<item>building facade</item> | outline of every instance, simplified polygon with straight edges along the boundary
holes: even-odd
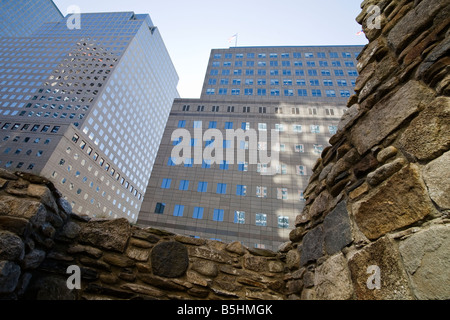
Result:
[[[337,46],[333,47],[242,47],[212,50],[200,99],[175,99],[155,164],[155,170],[150,180],[137,224],[164,228],[178,234],[229,242],[238,240],[248,246],[276,250],[279,245],[287,241],[297,216],[304,206],[303,192],[312,173],[313,166],[337,128],[338,122],[347,109],[346,105],[357,77],[356,59],[363,46]],[[271,157],[270,163],[261,159]]]
[[[59,22],[45,23],[29,37],[0,38],[0,166],[13,171],[26,171],[44,176],[53,181],[71,204],[75,213],[112,218],[124,217],[132,222],[136,221],[148,181],[173,100],[178,97],[177,87],[178,77],[158,29],[153,24],[149,16],[128,12],[116,13],[87,13],[79,16],[81,28],[68,28],[70,15]]]
[[[49,22],[58,22],[63,20],[63,16],[55,4],[50,0],[2,0],[0,3],[0,37],[25,37],[30,36],[43,24]]]

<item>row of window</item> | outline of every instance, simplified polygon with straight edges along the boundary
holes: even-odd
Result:
[[[315,97],[338,97],[335,90],[325,90],[324,94],[321,89],[312,89],[309,91],[306,89],[299,89],[296,91],[293,89],[286,89],[282,91],[280,89],[270,89],[270,93],[267,89],[259,89],[255,90],[252,88],[248,88],[243,90],[243,95],[248,96],[252,96],[256,93],[257,96],[269,96],[269,92],[272,97],[281,96],[281,91],[284,96],[293,96],[306,97],[310,96]],[[217,95],[229,95],[238,96],[242,93],[241,89],[231,89],[230,91],[226,88],[219,88],[217,91]],[[351,92],[348,90],[340,90],[339,98],[340,97],[346,98],[351,96]],[[216,95],[216,89],[214,88],[206,88],[206,95]]]
[[[285,86],[290,86],[294,85],[294,82],[292,79],[283,79],[280,83],[280,79],[267,79],[263,78],[254,80],[253,78],[245,79],[244,82],[240,78],[236,78],[231,80],[231,84],[235,86],[240,86],[243,84],[247,86],[251,86],[255,85],[255,83],[259,86],[266,86],[268,83],[272,86],[279,86],[281,82]],[[320,83],[318,79],[310,79],[308,83],[306,79],[296,79],[295,84],[298,86],[306,86],[307,82],[310,86],[320,86]],[[208,81],[208,85],[213,86],[218,84],[223,85],[230,85],[230,79],[226,78],[220,79],[220,81],[216,78],[210,78]],[[342,87],[348,86],[347,80],[343,79],[337,79],[336,82],[337,86]],[[334,83],[332,79],[323,79],[323,86],[334,86]],[[351,80],[351,85],[353,88],[356,84],[356,80]],[[328,76],[331,74],[323,74]]]
[[[263,213],[255,213],[255,225],[264,227],[268,226],[267,214]],[[245,211],[234,211],[234,218],[233,220],[235,224],[245,224],[247,216]],[[225,218],[225,210],[221,209],[213,209],[212,216],[212,221],[223,222]],[[206,216],[205,208],[201,207],[194,207],[192,213],[191,218],[201,220]],[[277,217],[277,226],[284,229],[289,228],[289,217],[281,215]],[[172,214],[176,217],[181,217],[185,216],[186,206],[177,204],[174,207]],[[164,214],[166,207],[166,203],[157,203],[155,209],[154,214]]]
[[[292,71],[291,69],[272,69],[268,71],[270,76],[279,76],[277,75],[290,76],[294,75],[297,76],[307,76],[316,77],[320,75],[323,76],[331,76],[332,73],[330,69],[321,69],[320,72],[316,69],[307,69],[306,74],[304,69],[296,69]],[[218,69],[211,69],[209,75],[212,76],[218,76],[219,74],[223,76],[242,76],[240,75],[252,76],[256,75],[261,76],[267,76],[267,69],[255,69],[246,69],[245,69],[243,73],[243,69],[222,69],[221,71]],[[338,77],[340,76],[344,76],[345,74],[344,70],[340,69],[333,69],[334,75]],[[347,75],[353,77],[358,77],[358,72],[354,69],[347,70]]]
[[[287,132],[289,125],[281,124],[275,124],[273,129],[279,132]],[[299,124],[293,124],[291,127],[293,133],[303,133],[303,126]],[[320,133],[320,125],[310,125],[309,128],[311,133]],[[258,123],[257,131],[268,131],[267,123]],[[225,122],[224,129],[228,130],[233,129],[238,129],[234,127],[234,122]],[[245,131],[250,129],[250,122],[242,122],[240,129]],[[337,126],[333,125],[328,126],[329,133],[334,135],[337,131]],[[193,128],[202,128],[203,122],[200,120],[193,122]],[[211,129],[217,129],[217,121],[209,121],[208,128]],[[186,128],[186,120],[179,120],[178,124],[178,128]],[[181,142],[179,139],[175,140],[177,144]]]
[[[17,130],[24,131],[36,132],[49,133],[56,133],[60,130],[61,126],[41,125],[38,124],[34,125],[29,124],[13,123],[8,122],[4,123],[0,123],[1,129],[4,130],[9,130],[13,131]]]
[[[327,54],[324,52],[307,52],[302,54],[301,52],[294,52],[292,53],[280,53],[282,54],[274,53],[261,53],[257,54],[253,53],[247,53],[245,58],[250,59],[256,58],[263,59],[269,57],[270,59],[274,59],[280,57],[283,59],[288,59],[292,56],[294,58],[301,58],[303,57],[308,59],[317,57],[318,58],[327,58]],[[222,54],[218,53],[213,56],[214,59],[222,59],[222,55],[226,59],[233,59],[233,54],[229,53]],[[339,52],[328,52],[328,57],[332,59],[335,58],[339,58]],[[352,58],[352,52],[341,52],[342,58]],[[245,54],[241,53],[236,53],[234,56],[237,59],[243,59]],[[359,52],[353,52],[355,59],[359,54]]]
[[[290,109],[292,114],[300,114],[301,108],[297,107],[286,108],[280,107],[274,107],[273,111],[277,114],[283,114],[286,109]],[[325,115],[330,116],[335,116],[335,109],[331,108],[325,108]],[[311,106],[308,110],[308,115],[318,115],[318,109]],[[257,107],[256,109],[260,113],[266,113],[272,109],[268,107]],[[237,110],[239,110],[239,107],[235,108],[235,106],[229,106],[225,109],[227,113],[233,113]],[[241,111],[244,113],[251,113],[252,108],[248,106],[244,106]],[[184,112],[188,112],[192,109],[190,105],[183,105],[182,110]],[[220,112],[221,108],[220,106],[212,106],[211,112]],[[206,110],[204,105],[198,105],[197,108],[197,112],[203,112]],[[344,114],[345,109],[341,110]]]
[[[235,191],[230,193],[235,193],[236,196],[247,196],[248,185],[237,185],[234,189]],[[215,190],[216,194],[228,194],[229,189],[228,184],[224,183],[216,183],[216,188]],[[267,187],[261,186],[256,186],[256,197],[261,198],[267,198],[268,194]],[[288,200],[288,188],[277,188],[277,200]],[[197,185],[197,193],[204,193],[208,192],[208,187],[209,183],[206,181],[199,181]],[[179,180],[178,190],[183,191],[188,191],[191,184],[190,180]],[[172,189],[172,179],[167,178],[162,180],[160,188],[165,189]],[[304,175],[306,174],[306,168],[303,166],[296,166],[297,174]],[[302,190],[298,190],[298,195],[296,199],[298,201],[304,201],[303,194]]]
[[[87,145],[86,141],[82,140],[79,145],[81,150],[85,150],[88,156],[92,158],[95,162],[99,164],[99,166],[104,168],[104,170],[110,174],[116,181],[120,180],[120,184],[131,193],[141,201],[142,196],[135,187],[129,183],[131,182],[126,181],[124,177],[121,177],[120,173],[107,162],[104,158],[100,157],[98,153],[94,151],[92,147]],[[80,139],[80,138],[77,134],[73,134],[72,140],[76,145]],[[70,153],[70,147],[66,150]],[[61,159],[62,162],[65,159]]]
[[[267,61],[261,60],[256,62],[256,64],[254,60],[247,60],[245,64],[246,67],[253,67],[256,65],[259,67],[265,67],[269,65],[271,67],[276,67],[280,66],[287,67],[291,67],[291,61],[287,60],[282,60],[280,64],[278,60],[272,60],[267,63]],[[307,61],[306,64],[307,67],[314,67],[318,66],[323,67],[328,67],[330,62],[321,60],[316,63],[316,61]],[[224,61],[223,63],[219,61],[212,61],[212,67],[232,67],[232,61]],[[234,67],[244,67],[244,64],[242,60],[235,60],[234,63]],[[304,66],[303,61],[297,60],[292,62],[292,65],[300,67]],[[333,60],[331,62],[331,66],[336,67],[341,67],[341,61]],[[354,61],[344,61],[345,67],[355,67]]]

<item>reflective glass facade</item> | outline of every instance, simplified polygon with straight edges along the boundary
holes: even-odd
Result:
[[[158,30],[147,15],[137,15],[131,12],[113,13],[83,14],[79,17],[81,29],[68,29],[68,21],[74,17],[69,16],[59,23],[46,23],[31,36],[12,39],[0,38],[0,130],[0,166],[12,170],[28,171],[45,176],[53,181],[70,202],[75,213],[116,218],[125,217],[131,221],[136,221],[144,193],[173,99],[178,97],[177,87],[178,77]]]
[[[62,20],[63,16],[59,10],[51,0],[2,0],[0,3],[0,37],[24,37],[32,35],[43,23],[52,22],[57,22]]]

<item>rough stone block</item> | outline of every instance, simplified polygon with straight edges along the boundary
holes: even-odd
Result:
[[[368,239],[376,239],[391,231],[407,226],[422,219],[431,213],[433,208],[424,183],[420,177],[419,170],[416,165],[409,165],[381,184],[376,191],[371,193],[365,198],[354,204],[352,211],[356,222],[360,229]]]
[[[361,155],[365,153],[375,145],[379,143],[402,124],[404,120],[420,110],[428,104],[434,94],[432,90],[426,87],[417,81],[409,81],[396,92],[377,103],[373,108],[354,125],[351,131],[351,140]]]
[[[352,298],[353,290],[350,271],[347,265],[347,261],[341,252],[333,256],[328,259],[316,269],[314,280],[316,296],[317,299],[322,300],[348,300]]]
[[[383,165],[373,172],[369,173],[367,177],[367,181],[370,185],[375,186],[377,185],[391,176],[396,172],[400,170],[407,162],[402,158],[398,158],[391,162]]]
[[[21,272],[20,267],[16,264],[10,261],[0,261],[0,293],[9,293],[13,292],[16,288],[18,283]]]
[[[0,260],[6,260],[15,261],[23,258],[25,251],[25,246],[20,237],[10,232],[6,231],[0,231]]]
[[[440,209],[445,210],[450,209],[450,169],[449,171],[450,163],[450,150],[438,158],[430,162],[423,170],[423,178],[428,188],[429,193],[432,200],[438,205]]]
[[[410,290],[407,275],[401,264],[400,254],[396,248],[394,243],[389,237],[384,237],[355,253],[349,260],[348,263],[357,300],[409,300],[414,298]],[[379,273],[374,272],[375,267],[379,269]],[[377,278],[379,279],[379,287],[376,286]]]
[[[324,237],[323,226],[321,225],[311,230],[306,234],[303,240],[301,249],[300,258],[300,265],[303,266],[309,262],[314,261],[323,256],[324,252]]]
[[[399,143],[402,150],[420,160],[432,160],[450,148],[450,97],[439,97],[432,102],[425,110],[421,112],[419,116],[412,121],[400,138]]]
[[[116,219],[118,220],[92,221],[88,222],[79,232],[80,241],[91,244],[91,245],[110,250],[118,251],[123,253],[126,247],[128,240],[131,235],[131,228],[129,222],[125,219]]]
[[[151,253],[151,261],[153,272],[154,274],[162,277],[171,278],[175,278],[183,275],[187,271],[189,264],[189,258],[187,248],[182,244],[178,242],[172,241],[167,242],[163,242],[159,244],[154,247]]]
[[[402,256],[405,268],[409,275],[413,291],[417,298],[421,300],[450,300],[450,279],[449,275],[450,265],[450,225],[436,225],[412,235],[400,243],[399,250]]]
[[[340,251],[346,246],[351,243],[353,239],[351,230],[350,221],[347,210],[345,201],[343,201],[337,205],[336,208],[325,217],[323,224],[325,247],[326,252],[330,255],[332,255]]]

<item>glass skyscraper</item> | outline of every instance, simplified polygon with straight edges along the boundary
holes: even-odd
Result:
[[[152,22],[149,15],[130,12],[114,13],[87,13],[77,17],[80,21],[80,29],[68,27],[74,17],[70,15],[58,22],[46,22],[28,37],[0,37],[0,166],[12,171],[24,171],[42,175],[53,181],[72,206],[75,213],[93,216],[115,218],[124,217],[132,222],[136,221],[173,100],[178,97],[177,87],[178,77],[158,29]]]
[[[303,193],[308,184],[314,166],[331,137],[336,133],[339,120],[347,109],[347,101],[352,94],[357,76],[356,58],[364,46],[303,46],[299,47],[241,47],[212,50],[200,99],[176,99],[173,106],[139,216],[138,224],[166,229],[175,233],[196,237],[221,240],[227,242],[240,241],[246,246],[276,250],[281,243],[288,241],[290,232],[294,227],[295,219],[302,211],[304,203]],[[258,157],[258,162],[251,162],[250,152],[272,155],[277,151],[279,162],[268,165]],[[196,147],[203,155],[213,154],[216,161],[195,161]],[[187,155],[173,151],[183,144],[192,152]],[[188,142],[174,133],[178,130],[185,130],[189,133]],[[235,137],[227,138],[227,131],[239,132],[243,138]],[[257,142],[246,136],[253,131],[259,136]],[[240,151],[246,154],[245,159],[236,159]],[[234,155],[231,159],[224,156],[229,150]],[[276,142],[272,137],[273,131],[280,136]],[[222,151],[223,159],[217,157]]]
[[[0,0],[0,37],[24,37],[31,36],[43,23],[50,22],[58,22],[62,20],[63,16],[52,0]]]

